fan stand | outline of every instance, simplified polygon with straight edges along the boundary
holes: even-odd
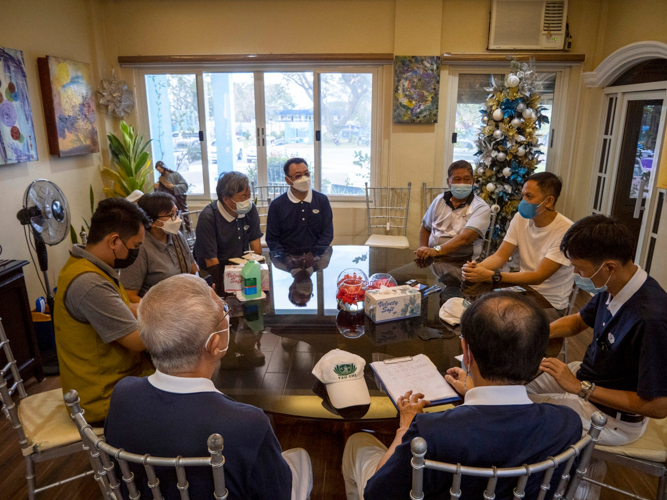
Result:
[[[50,315],[50,322],[55,334],[54,311],[54,299],[48,276],[48,257],[46,245],[40,233],[33,228],[32,231],[35,244],[35,248],[40,269],[43,273],[43,277],[46,290],[46,300]],[[59,364],[56,350],[48,350],[42,351],[42,364],[45,375],[57,375],[60,373],[59,368]]]

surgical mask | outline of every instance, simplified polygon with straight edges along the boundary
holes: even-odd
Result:
[[[161,227],[157,226],[161,229],[166,233],[174,235],[178,234],[182,224],[182,220],[177,216],[175,220],[171,219],[166,221],[160,221],[164,224]]]
[[[468,197],[472,191],[473,186],[470,184],[451,184],[450,190],[453,196],[458,199],[464,199]]]
[[[308,192],[310,188],[311,184],[309,176],[304,176],[299,179],[293,182],[292,186],[297,190],[301,192]]]
[[[128,250],[128,256],[124,259],[119,259],[116,257],[115,250],[113,251],[115,259],[113,267],[116,269],[121,269],[126,268],[132,265],[136,260],[138,256],[139,252],[139,247],[136,247],[130,250],[122,239],[120,240]]]
[[[239,214],[245,214],[249,213],[252,207],[252,203],[250,199],[242,201],[235,201],[236,207],[235,211]]]
[[[538,212],[539,207],[546,201],[546,199],[539,204],[534,204],[530,203],[523,199],[522,199],[518,207],[518,211],[521,216],[527,219],[532,219],[538,215],[543,212]]]
[[[602,268],[606,262],[600,266],[600,268],[590,277],[583,277],[577,273],[574,274],[574,280],[576,285],[582,290],[589,293],[596,294],[604,292],[607,290],[607,284],[612,275],[610,275],[606,283],[602,287],[596,288],[591,278],[596,275]]]
[[[204,346],[204,350],[208,350],[208,347],[211,340],[213,336],[222,332],[227,332],[227,346],[223,349],[219,349],[219,351],[216,355],[227,352],[229,345],[229,327],[227,328],[222,330],[216,331],[211,333],[207,339]]]

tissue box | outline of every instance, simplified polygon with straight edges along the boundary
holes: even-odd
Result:
[[[377,290],[366,290],[364,312],[374,322],[379,323],[412,317],[420,316],[421,312],[421,293],[408,285],[393,287],[383,287]]]
[[[243,265],[226,265],[224,271],[224,287],[226,292],[234,292],[241,291],[242,287],[241,282],[241,272],[243,268]],[[261,274],[261,287],[263,291],[269,291],[270,289],[268,264],[260,264]]]

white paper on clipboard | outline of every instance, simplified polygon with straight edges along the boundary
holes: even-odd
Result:
[[[394,402],[411,389],[414,393],[423,393],[425,398],[432,403],[449,401],[459,399],[458,394],[445,380],[436,367],[426,355],[420,354],[411,357],[390,359],[371,363],[371,367],[375,372],[389,395]]]

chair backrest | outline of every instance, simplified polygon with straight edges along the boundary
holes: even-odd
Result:
[[[198,218],[202,210],[195,210],[191,211],[181,212],[181,217],[182,221],[181,230],[191,250],[193,250],[196,239],[196,227],[198,220]]]
[[[19,418],[17,408],[12,398],[13,393],[18,392],[20,399],[26,398],[27,394],[24,387],[23,382],[14,357],[9,345],[9,341],[6,334],[0,317],[0,346],[4,352],[8,363],[0,370],[0,400],[2,404],[2,412],[11,422],[18,435],[20,444],[23,449],[31,448]],[[12,381],[11,386],[8,386],[6,377],[10,372],[12,376]]]
[[[265,229],[268,215],[268,209],[272,200],[284,193],[288,191],[289,187],[288,185],[255,185],[253,181],[251,184],[252,198],[258,211],[260,219],[260,228]]]
[[[553,499],[572,499],[580,482],[584,477],[595,445],[599,439],[599,435],[607,421],[603,413],[595,412],[591,418],[591,425],[587,434],[560,454],[535,464],[509,468],[482,468],[465,466],[424,459],[427,449],[427,442],[422,437],[414,438],[411,443],[412,457],[411,463],[413,470],[412,487],[410,498],[415,500],[424,499],[423,480],[424,469],[431,469],[453,474],[452,486],[450,490],[451,500],[457,500],[461,495],[461,481],[463,475],[481,478],[488,478],[484,498],[494,499],[498,478],[518,478],[513,498],[518,500],[524,498],[526,485],[530,476],[537,473],[544,473],[537,499],[543,500],[548,490],[555,471],[560,465],[565,464],[558,487],[554,494]],[[577,455],[580,459],[575,474],[569,475]]]
[[[497,216],[500,210],[499,206],[495,203],[491,208],[491,215],[490,224],[485,234],[483,241],[483,246],[482,255],[480,256],[480,260],[489,256],[490,248],[492,242]]]
[[[427,187],[425,181],[422,185],[423,214],[427,211],[433,201],[437,196],[445,191],[445,189],[440,187]]]
[[[70,409],[71,416],[77,426],[95,473],[95,478],[103,487],[108,499],[118,500],[122,498],[120,490],[121,484],[114,469],[113,457],[120,467],[122,478],[128,489],[131,499],[140,499],[140,490],[135,483],[134,476],[130,470],[129,463],[142,464],[146,472],[147,483],[155,500],[163,500],[158,477],[154,467],[174,467],[178,479],[177,486],[182,500],[189,499],[188,484],[185,467],[199,467],[206,466],[212,468],[214,487],[213,498],[221,500],[228,497],[224,475],[223,438],[218,434],[212,434],[207,441],[210,457],[183,458],[184,457],[166,458],[130,453],[107,444],[103,437],[98,437],[84,419],[77,391],[71,390],[64,397],[65,403]]]
[[[387,233],[393,228],[398,228],[404,237],[407,232],[407,228],[411,186],[411,182],[408,182],[407,188],[376,188],[370,187],[365,182],[365,190],[367,213],[368,234],[370,237],[373,228],[383,228]]]

